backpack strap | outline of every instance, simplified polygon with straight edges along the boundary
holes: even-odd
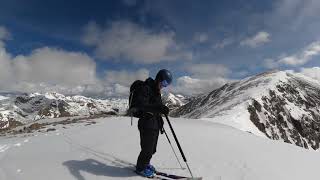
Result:
[[[128,108],[130,112],[131,120],[131,126],[133,126],[133,114],[131,110],[130,109],[133,96],[133,94],[135,90],[133,90],[130,94],[131,99],[130,97],[129,102],[129,107]]]
[[[135,93],[136,89],[133,89],[132,92],[130,87],[130,96],[128,106],[129,104],[128,110],[130,114],[131,118],[131,127],[133,124],[133,111],[137,111],[136,110],[135,108],[131,108],[131,105],[134,93]],[[145,81],[142,81],[140,82],[142,87],[143,86],[145,85]],[[141,80],[136,80],[139,81]]]

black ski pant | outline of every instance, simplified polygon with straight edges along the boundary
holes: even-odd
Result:
[[[153,154],[155,154],[158,140],[159,132],[159,130],[153,129],[139,128],[140,136],[140,141],[141,151],[138,158],[136,168],[137,171],[141,171],[145,169],[150,162],[151,159]]]

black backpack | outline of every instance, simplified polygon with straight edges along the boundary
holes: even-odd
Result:
[[[135,103],[137,99],[136,95],[139,90],[145,85],[144,81],[139,80],[135,80],[137,81],[134,81],[130,87],[129,104],[129,111],[128,111],[130,115],[137,118],[141,118],[142,114],[142,112],[138,110],[134,107],[132,106],[137,103]]]

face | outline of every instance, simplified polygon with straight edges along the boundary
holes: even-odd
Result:
[[[160,91],[163,87],[161,86],[161,82],[159,82],[158,81],[157,86]]]

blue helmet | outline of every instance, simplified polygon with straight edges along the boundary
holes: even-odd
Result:
[[[173,79],[172,75],[170,71],[165,69],[160,70],[157,74],[156,77],[156,79],[155,80],[162,83],[164,87],[165,87],[170,84],[172,83],[172,79]]]

